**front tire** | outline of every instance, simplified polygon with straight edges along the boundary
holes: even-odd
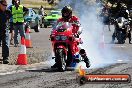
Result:
[[[56,52],[56,56],[58,67],[57,67],[59,71],[63,72],[64,71],[66,70],[66,55],[63,49],[57,49]]]
[[[125,38],[125,34],[124,34],[120,32],[119,32],[117,36],[118,44],[124,44],[125,43],[125,39],[123,38]]]

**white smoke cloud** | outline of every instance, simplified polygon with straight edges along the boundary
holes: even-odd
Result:
[[[103,26],[101,22],[97,19],[96,11],[95,10],[87,11],[89,10],[85,11],[83,15],[82,15],[80,19],[83,27],[84,27],[84,30],[82,36],[81,34],[81,38],[84,40],[84,44],[82,45],[84,49],[86,49],[87,52],[91,62],[91,66],[93,67],[97,67],[103,65],[105,63],[111,63],[113,62],[112,59],[113,56],[107,56],[109,55],[113,55],[111,50],[107,47],[105,47],[104,35],[103,30]]]
[[[95,2],[91,2],[94,0],[89,0],[89,3],[88,0],[86,4],[86,0],[63,0],[61,1],[59,6],[62,8],[62,6],[69,5],[73,8],[74,11],[76,11],[76,15],[78,15],[80,19],[82,26],[84,29],[83,34],[82,32],[81,37],[84,43],[85,44],[81,45],[87,52],[88,57],[90,58],[91,66],[90,68],[98,67],[101,66],[112,63],[115,63],[115,57],[116,55],[114,51],[112,51],[111,47],[106,47],[105,44],[104,38],[107,38],[107,36],[104,37],[104,32],[103,27],[104,27],[102,23],[101,23],[99,19],[97,19],[97,9],[96,5],[97,6]]]

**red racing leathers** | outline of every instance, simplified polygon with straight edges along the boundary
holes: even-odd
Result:
[[[62,18],[58,19],[57,23],[62,22],[67,22],[72,23],[73,29],[73,33],[74,35],[78,34],[79,26],[80,28],[80,23],[78,17],[74,16],[73,15],[70,19],[66,19]]]

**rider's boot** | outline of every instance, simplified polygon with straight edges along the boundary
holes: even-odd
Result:
[[[86,63],[86,67],[89,68],[90,66],[90,62],[88,58],[84,49],[81,49],[79,53],[80,53],[81,57],[83,58],[85,63]]]
[[[129,40],[129,44],[132,44],[131,37],[131,32],[129,32],[128,35]]]
[[[129,40],[129,44],[132,44],[132,42],[130,38]]]
[[[84,61],[86,63],[86,67],[89,68],[90,66],[90,62],[87,56],[85,56]]]
[[[50,67],[53,68],[57,68],[57,63],[55,62],[56,63],[52,66]]]

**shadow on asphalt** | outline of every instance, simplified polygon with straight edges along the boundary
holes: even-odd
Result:
[[[43,72],[52,73],[57,72],[61,72],[63,71],[58,71],[58,69],[44,68],[46,69],[42,69],[32,70],[27,70],[25,71],[32,72]],[[74,71],[74,69],[70,68],[69,68],[65,71]]]

